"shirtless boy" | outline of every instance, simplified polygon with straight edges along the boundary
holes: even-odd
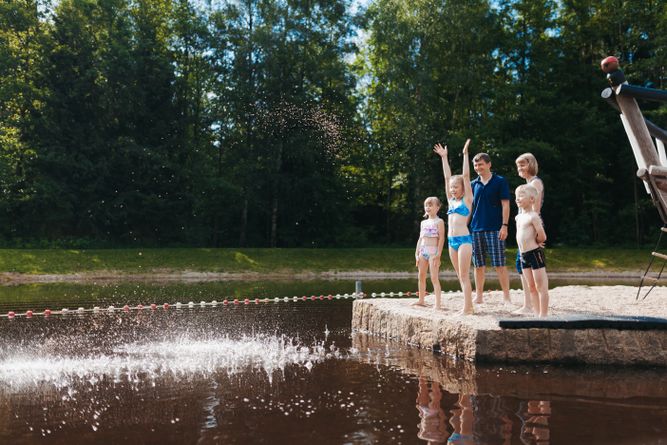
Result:
[[[530,287],[536,287],[539,296],[538,307],[536,311],[539,317],[546,317],[548,313],[549,296],[548,291],[548,279],[546,269],[544,249],[540,245],[545,242],[547,237],[540,216],[534,211],[534,205],[539,195],[538,191],[533,185],[525,184],[516,188],[516,202],[521,212],[516,216],[516,224],[517,230],[516,234],[518,247],[521,253],[521,259],[524,276]]]

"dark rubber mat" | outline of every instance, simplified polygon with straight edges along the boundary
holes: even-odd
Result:
[[[663,318],[638,316],[606,316],[584,315],[570,315],[566,316],[556,316],[545,318],[507,318],[499,320],[499,326],[504,329],[524,329],[533,328],[556,329],[607,329],[630,330],[667,330],[667,319]]]

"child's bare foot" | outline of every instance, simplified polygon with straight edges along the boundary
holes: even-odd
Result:
[[[513,313],[519,315],[535,315],[535,311],[530,307],[526,306],[522,306],[522,307],[514,311]]]
[[[483,298],[482,296],[478,296],[474,299],[473,303],[479,305],[484,303]]]
[[[411,306],[426,307],[428,306],[423,302],[418,302],[420,301],[416,302],[415,302],[411,304]]]
[[[474,315],[474,308],[470,307],[472,308],[465,308],[458,312],[457,311],[457,315],[461,316]]]

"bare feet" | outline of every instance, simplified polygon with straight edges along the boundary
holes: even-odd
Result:
[[[536,315],[534,311],[531,307],[523,306],[521,308],[514,311],[513,313],[519,315]]]
[[[478,296],[474,299],[473,303],[476,304],[482,304],[484,303],[483,298],[482,296]]]
[[[474,315],[474,309],[472,308],[465,309],[465,308],[458,312],[457,311],[457,315],[461,316]]]
[[[412,303],[411,306],[426,307],[428,306],[425,303],[421,302],[414,302],[416,303]]]

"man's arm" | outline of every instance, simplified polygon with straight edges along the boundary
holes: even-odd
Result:
[[[509,199],[501,199],[502,211],[502,225],[499,232],[499,240],[503,240],[507,239],[508,233],[508,223],[509,219],[510,211]]]

